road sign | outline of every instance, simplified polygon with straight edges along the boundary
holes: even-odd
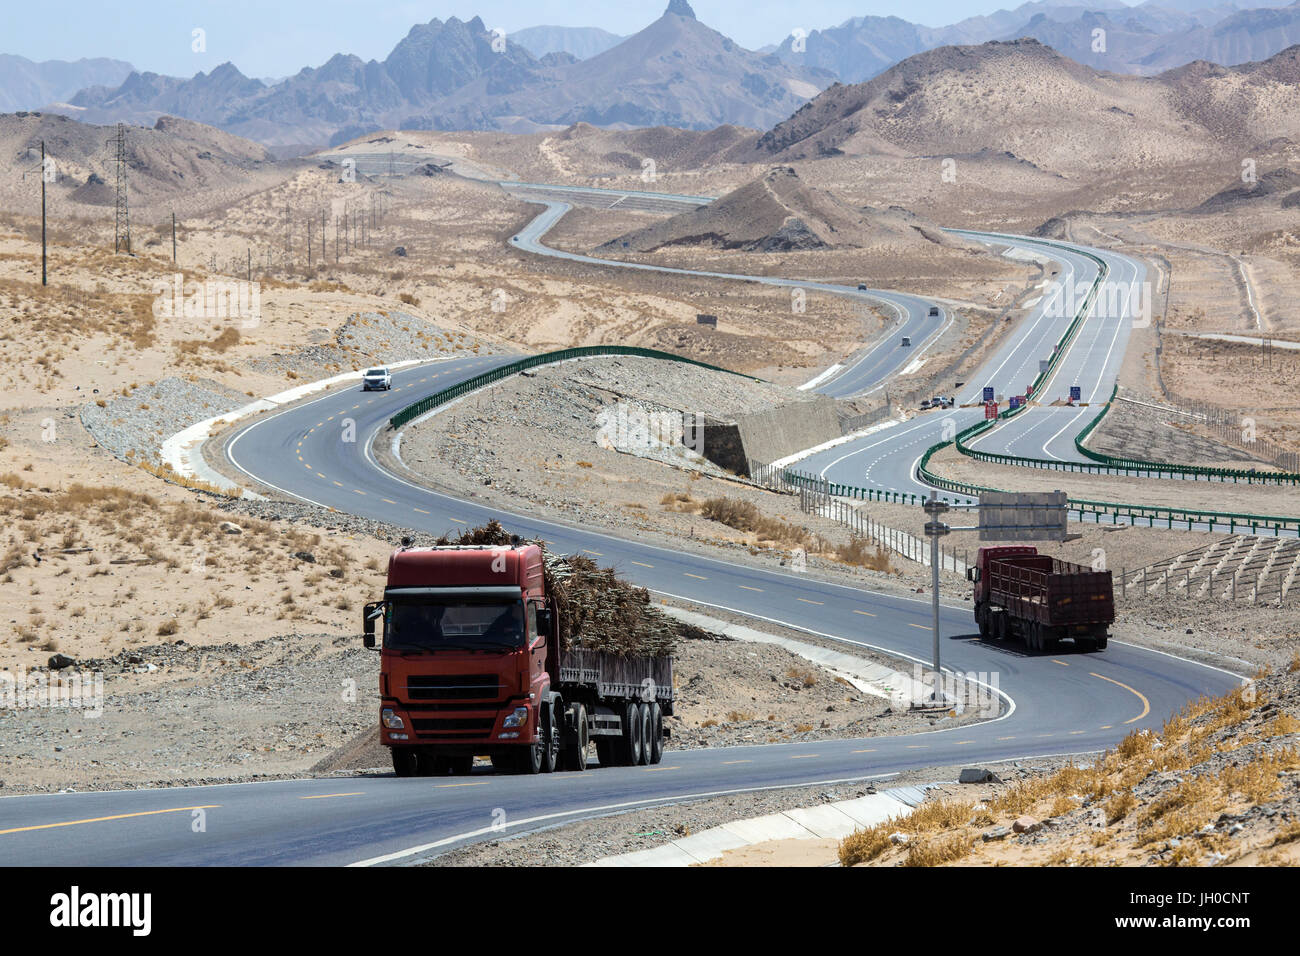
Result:
[[[1069,399],[1071,403],[1081,401],[1081,386],[1070,386]]]
[[[1039,366],[1040,374],[1047,374],[1050,369],[1051,361],[1050,359],[1039,359]]]
[[[1011,396],[1009,400],[1009,407],[1013,409],[1020,407],[1023,402],[1023,396]]]
[[[1027,386],[1025,392],[1025,396],[1027,397],[1033,394],[1034,387],[1032,383]]]
[[[986,492],[980,495],[979,523],[981,541],[1001,541],[1008,540],[1025,541],[1064,540],[1066,535],[1068,503],[1067,494],[1062,491],[1027,493],[1001,492]]]
[[[984,406],[985,414],[985,419],[996,419],[998,416],[998,406],[996,402],[991,401],[987,401]]]
[[[983,400],[986,404],[994,401],[995,391],[993,387],[987,386],[983,388]]]

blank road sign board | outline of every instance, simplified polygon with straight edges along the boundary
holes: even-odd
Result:
[[[1061,541],[1066,538],[1068,501],[1065,491],[1032,493],[992,492],[982,493],[979,498],[979,525],[981,541]]]

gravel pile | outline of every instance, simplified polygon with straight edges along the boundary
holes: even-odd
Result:
[[[127,396],[119,395],[82,406],[80,419],[98,443],[122,459],[131,451],[137,461],[159,462],[158,452],[165,439],[199,421],[231,411],[253,401],[247,395],[212,381],[191,382],[177,377],[169,377],[134,389]]]
[[[280,776],[300,776],[329,751],[374,723],[374,703],[378,698],[378,657],[353,636],[290,634],[247,645],[190,646],[182,642],[131,649],[106,659],[77,661],[77,671],[103,673],[103,712],[98,718],[71,707],[0,710],[0,736],[5,740],[6,757],[18,771],[6,790],[45,791],[65,788],[72,779],[81,790],[144,786],[202,785]]]

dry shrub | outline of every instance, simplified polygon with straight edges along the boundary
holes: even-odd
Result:
[[[871,861],[889,849],[891,829],[887,822],[862,830],[858,830],[843,839],[838,847],[838,857],[841,866],[851,866]]]
[[[707,499],[702,505],[700,511],[701,516],[743,532],[756,534],[760,540],[768,540],[784,544],[803,545],[809,540],[809,534],[805,529],[793,526],[786,522],[763,515],[752,502],[724,497]]]
[[[931,867],[953,862],[966,856],[971,852],[972,840],[970,836],[962,831],[937,836],[917,841],[910,846],[903,865],[909,867]]]

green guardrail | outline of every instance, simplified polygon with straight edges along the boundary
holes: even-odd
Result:
[[[1109,411],[1118,389],[1117,384],[1111,397],[1102,408],[1075,437],[1074,443],[1079,453],[1092,460],[1087,462],[1046,459],[981,451],[971,448],[962,441],[955,446],[960,453],[975,460],[1035,469],[1118,476],[1189,478],[1232,483],[1294,485],[1300,482],[1300,474],[1285,472],[1265,472],[1222,467],[1199,466],[1111,456],[1088,449],[1083,443]]]
[[[389,420],[390,428],[399,428],[432,409],[492,383],[509,377],[531,368],[580,358],[610,356],[630,356],[672,361],[730,374],[756,381],[764,380],[689,358],[648,348],[629,346],[591,346],[572,348],[530,356],[495,368],[438,391],[398,411]]]

